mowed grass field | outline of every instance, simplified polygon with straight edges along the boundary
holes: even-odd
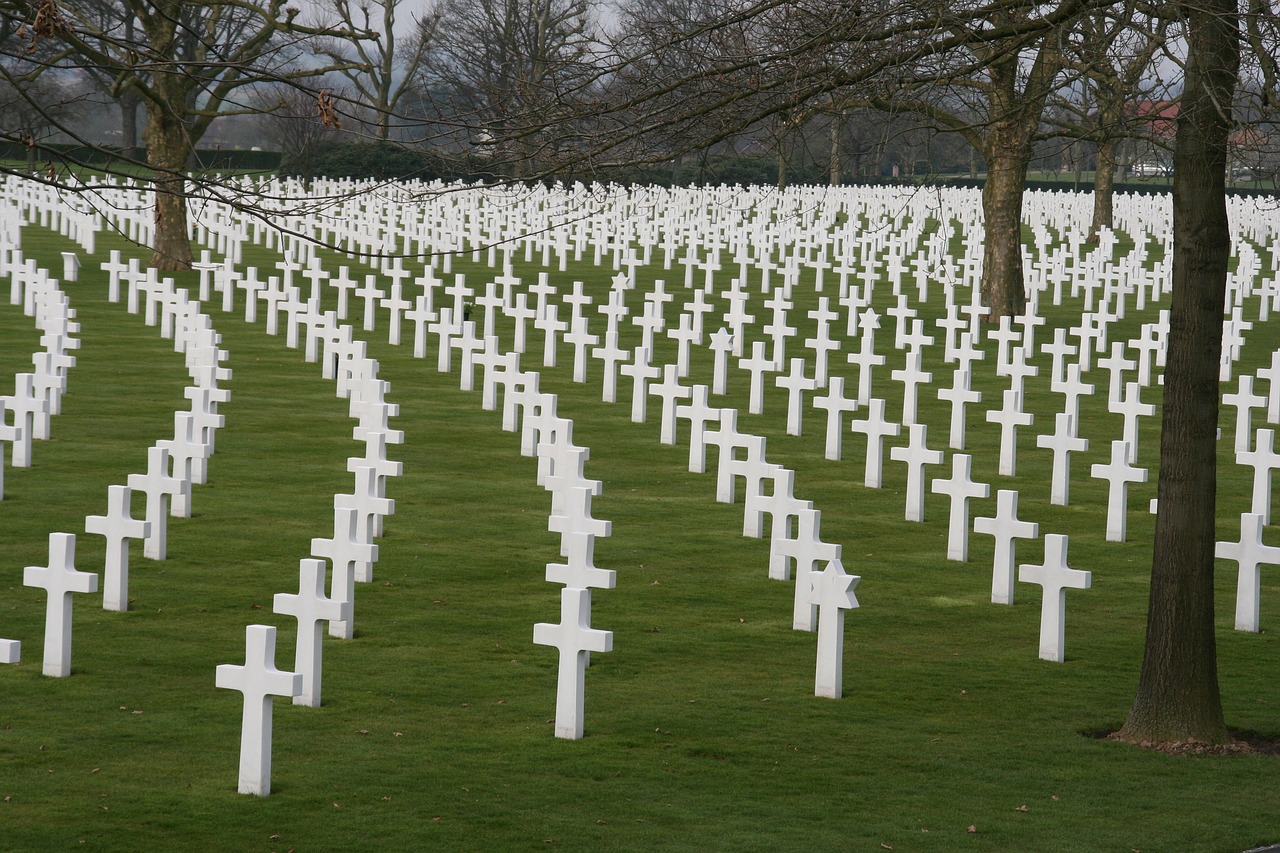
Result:
[[[356,299],[349,320],[379,363],[406,439],[390,455],[404,462],[371,584],[357,586],[354,640],[325,640],[322,709],[276,701],[271,797],[236,794],[241,695],[213,687],[216,665],[243,662],[246,624],[279,625],[278,666],[292,666],[294,621],[271,613],[273,594],[294,591],[310,539],[332,534],[332,495],[352,489],[345,459],[362,451],[333,383],[257,323],[207,304],[234,373],[207,485],[194,488],[192,519],[170,519],[168,560],[148,561],[133,544],[129,613],[103,612],[100,596],[76,596],[72,677],[52,680],[40,674],[45,594],[22,586],[23,566],[45,565],[49,532],[77,533],[77,567],[100,572],[103,538],[83,534],[85,515],[105,512],[107,487],[145,469],[147,447],[171,435],[187,374],[171,342],[106,297],[106,276],[95,268],[111,248],[140,251],[105,236],[68,293],[83,341],[50,440],[36,443],[32,469],[7,468],[0,512],[0,636],[22,640],[23,662],[0,668],[0,848],[19,850],[562,850],[1235,851],[1280,839],[1280,760],[1272,756],[1172,756],[1093,737],[1123,720],[1135,686],[1143,639],[1158,423],[1146,418],[1138,456],[1151,481],[1131,488],[1128,543],[1105,543],[1106,484],[1087,475],[1120,434],[1120,418],[1105,411],[1106,372],[1088,375],[1100,392],[1082,401],[1081,432],[1092,446],[1073,457],[1072,505],[1049,505],[1049,454],[1034,445],[1062,404],[1048,389],[1046,357],[1026,396],[1036,424],[1020,431],[1017,477],[997,476],[998,428],[982,419],[1007,382],[993,377],[994,345],[974,378],[985,400],[970,410],[968,450],[992,498],[972,502],[971,516],[994,514],[996,489],[1020,489],[1019,516],[1070,538],[1070,564],[1093,572],[1093,589],[1068,594],[1066,663],[1037,659],[1040,588],[1019,583],[1014,607],[990,604],[992,537],[972,535],[969,563],[946,561],[947,500],[929,493],[924,524],[903,521],[905,465],[885,460],[883,489],[862,486],[865,440],[847,433],[842,462],[824,460],[825,413],[809,409],[802,438],[785,436],[786,393],[767,382],[764,416],[746,416],[747,373],[733,369],[722,404],[740,408],[740,428],[768,436],[768,459],[796,469],[796,494],[821,509],[823,540],[842,544],[845,569],[863,577],[845,627],[844,699],[814,698],[815,635],[791,630],[792,584],[767,579],[768,540],[742,537],[742,503],[715,503],[714,450],[704,475],[687,473],[687,421],[674,447],[659,444],[657,398],[644,425],[630,422],[630,380],[619,379],[619,404],[602,404],[598,361],[583,385],[571,382],[572,348],[561,343],[558,368],[541,369],[542,334],[532,334],[523,367],[537,368],[590,455],[586,475],[604,482],[592,511],[614,527],[596,546],[596,565],[618,571],[617,588],[593,594],[592,626],[614,631],[614,652],[591,656],[583,741],[553,738],[557,652],[532,644],[533,623],[558,621],[559,586],[543,580],[545,564],[558,560],[558,535],[546,531],[550,500],[514,435],[452,374],[412,357],[412,329],[401,347],[387,345],[385,312],[368,334]],[[1260,635],[1233,631],[1235,564],[1219,562],[1219,668],[1228,722],[1238,729],[1280,738],[1280,583],[1264,568]],[[27,370],[40,343],[30,318],[0,297],[0,377]],[[1248,508],[1251,472],[1229,463],[1233,423],[1225,418],[1219,538],[1238,539],[1238,514]],[[931,448],[945,449],[950,410],[934,393],[952,377],[939,343],[925,351],[934,382],[919,394]],[[888,376],[903,361],[886,322],[876,342],[890,362],[876,371],[875,393],[899,413],[902,387]],[[22,249],[58,274],[64,239],[27,227]],[[602,305],[613,268],[552,273],[563,294],[577,278]],[[1268,364],[1277,332],[1255,323],[1240,367]],[[818,297],[801,283],[791,315],[797,356]],[[1046,314],[1037,341],[1077,321],[1082,306],[1069,300]],[[644,269],[628,303],[634,316],[653,277],[679,282],[677,271]],[[465,257],[454,262],[475,287],[495,273]],[[698,349],[689,382],[711,382],[711,353]],[[1019,562],[1041,562],[1040,540],[1018,543]],[[279,256],[257,249],[244,260],[268,270]],[[753,287],[757,340],[768,315]],[[1152,312],[1117,323],[1133,335]],[[674,360],[674,343],[662,339],[656,360]],[[856,376],[836,353],[832,373]],[[927,476],[949,476],[951,454]]]

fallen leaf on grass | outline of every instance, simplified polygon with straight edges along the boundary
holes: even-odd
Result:
[[[1026,804],[1018,806],[1015,810],[1022,812],[1029,812],[1029,808]]]
[[[970,825],[966,828],[968,833],[977,833],[976,825]]]

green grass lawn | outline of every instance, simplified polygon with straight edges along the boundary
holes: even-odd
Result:
[[[100,570],[103,539],[83,534],[84,516],[105,511],[107,487],[145,468],[147,446],[171,435],[187,375],[172,343],[107,297],[97,262],[124,243],[101,236],[98,254],[64,290],[78,313],[83,343],[50,441],[36,443],[32,469],[7,468],[0,512],[0,636],[23,640],[23,662],[0,668],[0,810],[5,850],[452,850],[745,850],[1236,851],[1280,839],[1280,761],[1270,756],[1172,756],[1091,737],[1125,718],[1141,658],[1155,482],[1156,423],[1147,418],[1139,454],[1152,479],[1131,489],[1128,543],[1104,542],[1106,483],[1088,478],[1089,464],[1105,461],[1120,424],[1097,396],[1083,400],[1081,432],[1092,446],[1073,458],[1072,506],[1049,505],[1049,455],[1034,445],[1062,403],[1047,387],[1047,358],[1027,387],[1037,423],[1020,431],[1017,478],[997,477],[998,429],[981,418],[1003,389],[990,351],[974,380],[986,397],[968,416],[975,478],[992,484],[992,498],[973,502],[971,516],[994,514],[996,489],[1020,488],[1020,516],[1070,538],[1070,564],[1093,572],[1093,589],[1068,594],[1066,663],[1037,659],[1040,589],[1019,583],[1015,607],[990,604],[992,538],[973,535],[968,563],[945,561],[947,501],[929,493],[924,524],[903,521],[904,465],[886,461],[884,489],[862,487],[864,440],[847,433],[841,463],[824,460],[825,413],[808,411],[802,438],[785,436],[786,394],[768,382],[764,416],[746,416],[747,374],[733,369],[725,404],[740,408],[740,428],[768,436],[768,458],[796,469],[796,494],[821,509],[823,540],[840,543],[862,606],[846,618],[844,699],[814,698],[815,635],[790,630],[792,584],[767,579],[768,541],[741,537],[742,504],[716,504],[714,474],[687,473],[687,421],[674,448],[659,444],[656,398],[646,424],[630,423],[630,380],[620,379],[618,405],[600,403],[600,365],[592,361],[586,385],[571,382],[572,348],[541,379],[591,455],[586,474],[605,483],[593,513],[614,527],[596,546],[596,565],[618,571],[617,589],[594,593],[593,627],[614,631],[614,652],[594,655],[587,682],[585,739],[554,739],[556,651],[532,644],[532,624],[558,621],[559,587],[542,579],[559,541],[546,529],[550,498],[535,482],[536,464],[453,374],[411,357],[412,345],[387,346],[385,313],[372,334],[361,333],[358,300],[349,319],[380,364],[407,440],[390,454],[403,462],[372,583],[357,587],[354,640],[325,640],[322,709],[275,704],[273,792],[267,799],[236,794],[241,696],[213,686],[216,665],[243,662],[246,624],[279,625],[278,666],[292,665],[294,622],[270,612],[274,593],[297,591],[297,561],[332,530],[332,495],[351,490],[352,420],[319,368],[256,326],[207,304],[235,374],[207,485],[195,488],[192,519],[169,521],[169,560],[147,561],[133,545],[129,613],[103,612],[99,596],[77,596],[72,677],[41,676],[44,593],[21,586],[23,566],[45,564],[49,532],[77,532],[77,567]],[[1230,725],[1279,738],[1280,583],[1263,571],[1262,634],[1233,631],[1234,564],[1219,563],[1219,672]],[[0,377],[27,369],[39,335],[0,287]],[[1229,463],[1231,425],[1224,430],[1219,536],[1235,539],[1252,473]],[[896,415],[902,405],[887,321],[876,341],[891,363],[877,369],[876,392]],[[933,448],[945,448],[950,407],[922,388],[919,410]],[[601,305],[613,270],[583,267],[554,277],[565,293],[578,277]],[[63,239],[28,227],[23,248],[56,270]],[[1242,365],[1255,370],[1278,344],[1275,329],[1254,325]],[[1078,318],[1080,303],[1045,308],[1039,341]],[[816,295],[801,286],[789,321],[807,338]],[[699,350],[690,382],[710,382],[711,354]],[[531,331],[525,369],[541,366],[541,335]],[[935,386],[951,382],[937,343],[932,349]],[[1019,562],[1040,562],[1043,544],[1020,542]],[[681,269],[640,271],[679,287]],[[467,258],[454,263],[477,286],[482,270]],[[267,268],[278,258],[256,248],[245,261]],[[756,331],[769,317],[755,286]],[[853,379],[853,368],[836,355],[831,370]],[[657,359],[674,359],[674,343],[662,340]],[[1123,327],[1133,334],[1145,318],[1131,312]],[[1105,371],[1088,377],[1105,394]]]

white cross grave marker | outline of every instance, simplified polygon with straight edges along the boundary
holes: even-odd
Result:
[[[1126,542],[1128,484],[1146,482],[1148,477],[1147,469],[1135,467],[1128,459],[1129,453],[1127,443],[1123,440],[1112,440],[1111,460],[1107,463],[1095,463],[1091,468],[1092,476],[1099,479],[1106,479],[1109,483],[1106,540],[1112,541]]]
[[[1064,662],[1066,589],[1091,589],[1091,572],[1072,569],[1067,566],[1067,536],[1060,534],[1046,534],[1045,539],[1045,559],[1041,565],[1021,564],[1018,575],[1020,582],[1039,584],[1043,587],[1043,595],[1040,630],[1039,657],[1047,661]]]
[[[890,458],[895,461],[902,461],[908,466],[907,477],[905,517],[909,521],[922,522],[924,518],[924,465],[941,463],[944,457],[943,451],[929,449],[926,445],[927,428],[925,424],[911,423],[909,427],[909,443],[904,447],[895,447],[890,449]]]
[[[1235,618],[1235,630],[1254,632],[1259,632],[1260,564],[1280,565],[1280,547],[1268,546],[1262,542],[1263,519],[1259,513],[1242,513],[1240,519],[1240,539],[1235,542],[1216,542],[1215,547],[1215,558],[1235,560],[1239,567],[1238,573]]]
[[[148,451],[148,466],[146,474],[129,474],[127,480],[128,487],[145,495],[145,517],[150,530],[144,541],[144,556],[149,559],[165,560],[167,552],[167,526],[168,504],[171,497],[189,492],[191,486],[189,482],[168,475],[169,465],[169,452],[161,446],[152,446]]]
[[[103,577],[103,609],[115,611],[127,611],[128,605],[129,539],[146,539],[150,528],[148,521],[133,519],[130,514],[131,490],[128,486],[113,485],[108,487],[108,508],[106,516],[87,516],[85,520],[85,532],[106,537],[105,563]]]
[[[952,476],[947,479],[937,478],[931,482],[932,493],[948,495],[951,500],[949,516],[947,559],[957,561],[968,562],[969,502],[971,498],[987,498],[991,490],[988,484],[971,481],[971,456],[967,454],[954,454]]]
[[[72,592],[91,593],[98,591],[98,574],[78,571],[74,567],[75,535],[67,533],[50,533],[49,538],[49,563],[44,567],[29,566],[24,569],[23,582],[24,586],[46,589],[47,595],[43,660],[43,674],[52,677],[67,677],[70,673],[70,664],[72,637]]]
[[[352,601],[335,601],[325,594],[326,576],[325,560],[304,558],[299,561],[299,590],[298,594],[276,593],[273,599],[274,613],[296,617],[298,623],[294,670],[300,678],[299,691],[293,696],[293,704],[311,707],[321,707],[322,638],[323,628],[322,622],[347,621],[351,619]]]
[[[1038,523],[1017,519],[1018,492],[1014,490],[998,490],[997,495],[997,511],[995,517],[979,517],[974,519],[974,532],[991,535],[996,539],[993,564],[992,603],[1012,605],[1014,600],[1015,539],[1033,539],[1039,535]]]
[[[1088,440],[1075,435],[1074,417],[1069,412],[1062,412],[1055,415],[1055,432],[1037,437],[1037,446],[1054,452],[1051,473],[1051,504],[1064,506],[1068,505],[1069,499],[1070,471],[1070,452],[1087,451],[1089,444]]]
[[[555,736],[566,739],[582,739],[583,733],[585,674],[589,652],[611,652],[613,645],[613,632],[590,628],[589,622],[591,591],[587,589],[567,588],[561,590],[561,620],[560,624],[540,623],[534,624],[533,643],[541,645],[554,646],[560,651],[557,684]]]
[[[246,627],[245,665],[221,664],[216,667],[215,683],[217,687],[240,691],[244,697],[242,720],[238,789],[239,794],[270,795],[273,696],[296,696],[301,688],[302,674],[278,670],[275,665],[276,626],[250,625]]]
[[[1254,468],[1254,475],[1251,512],[1261,514],[1264,525],[1269,524],[1272,493],[1272,471],[1280,466],[1280,455],[1274,450],[1274,429],[1262,428],[1256,431],[1253,450],[1235,453],[1237,464]]]

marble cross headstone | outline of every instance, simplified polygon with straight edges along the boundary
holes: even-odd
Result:
[[[935,478],[931,484],[931,492],[938,494],[947,494],[951,500],[948,531],[947,559],[964,562],[968,561],[969,501],[973,498],[988,498],[990,491],[990,485],[971,481],[971,456],[967,454],[954,454],[952,475],[949,479]]]
[[[944,455],[943,451],[929,449],[926,444],[927,425],[913,422],[909,427],[909,443],[904,447],[893,447],[890,452],[890,459],[907,463],[907,478],[905,518],[909,521],[922,522],[924,518],[924,472],[926,464],[937,464],[943,461]]]
[[[1215,558],[1235,560],[1239,565],[1238,573],[1235,618],[1235,630],[1254,632],[1259,632],[1260,575],[1260,564],[1280,565],[1280,547],[1265,545],[1262,540],[1263,518],[1259,513],[1242,513],[1240,519],[1240,539],[1235,542],[1217,542],[1215,546]]]
[[[1067,536],[1060,534],[1046,534],[1044,563],[1038,565],[1023,564],[1019,566],[1018,578],[1021,582],[1038,584],[1043,587],[1043,596],[1040,629],[1039,658],[1059,663],[1064,660],[1066,590],[1070,588],[1079,589],[1091,589],[1091,572],[1072,569],[1067,566]]]
[[[145,517],[150,530],[144,541],[144,557],[155,560],[165,560],[167,553],[167,527],[168,505],[170,498],[190,490],[191,484],[185,480],[169,476],[169,452],[158,445],[148,449],[148,465],[146,474],[129,474],[127,480],[128,487],[145,495]]]
[[[129,539],[146,539],[150,526],[147,521],[134,519],[130,516],[131,490],[128,486],[113,485],[108,488],[108,508],[106,516],[86,516],[85,529],[87,533],[106,536],[105,564],[102,583],[104,609],[115,611],[124,611],[128,610]]]
[[[300,678],[300,688],[293,698],[293,704],[319,708],[321,701],[322,640],[323,628],[322,622],[347,621],[351,619],[352,602],[332,600],[325,594],[326,578],[325,560],[305,558],[299,562],[299,590],[298,594],[278,593],[273,597],[273,612],[295,617],[298,623],[294,670]]]
[[[883,440],[886,436],[899,436],[902,426],[885,418],[885,401],[880,398],[870,398],[867,407],[867,417],[863,419],[851,418],[850,427],[851,431],[867,435],[867,447],[864,471],[864,485],[869,488],[880,488],[882,480]]]
[[[987,412],[986,421],[1000,425],[1000,444],[998,473],[1002,476],[1014,476],[1016,472],[1017,444],[1017,426],[1030,426],[1034,421],[1033,413],[1022,411],[1022,394],[1017,390],[1010,388],[1003,393],[1003,406],[1000,410],[992,409]]]
[[[589,622],[591,590],[566,587],[561,590],[561,620],[560,624],[540,623],[534,624],[533,643],[540,645],[555,646],[559,651],[556,709],[555,736],[566,739],[581,739],[583,735],[585,676],[588,654],[592,652],[611,652],[613,644],[613,632],[590,628]]]
[[[246,649],[244,665],[223,664],[216,667],[215,683],[217,687],[240,691],[244,697],[242,717],[238,793],[265,796],[270,794],[273,696],[296,696],[301,688],[302,674],[278,670],[275,665],[276,626],[250,625],[246,628]]]
[[[1237,464],[1254,468],[1254,474],[1251,511],[1261,515],[1264,525],[1269,524],[1272,493],[1272,473],[1280,464],[1280,455],[1274,449],[1274,429],[1262,428],[1256,431],[1253,450],[1235,453]]]
[[[844,414],[857,411],[858,401],[844,397],[844,387],[845,377],[832,375],[829,379],[826,395],[814,397],[813,406],[827,411],[827,427],[825,451],[825,458],[832,461],[840,461],[842,456],[842,440],[844,428]]]
[[[1148,469],[1136,467],[1129,460],[1128,444],[1123,440],[1113,440],[1111,458],[1108,463],[1095,463],[1091,468],[1092,476],[1099,479],[1105,479],[1109,482],[1106,539],[1110,541],[1126,542],[1128,489],[1129,484],[1147,482]]]
[[[92,593],[98,591],[98,574],[78,571],[74,567],[75,535],[66,533],[50,533],[49,538],[49,561],[47,566],[24,568],[23,585],[47,590],[47,599],[44,640],[43,673],[51,677],[65,677],[69,675],[72,637],[72,593]]]
[[[1054,452],[1051,473],[1051,504],[1064,506],[1068,505],[1069,499],[1070,471],[1070,452],[1087,451],[1089,444],[1087,439],[1075,435],[1074,417],[1068,412],[1060,412],[1055,415],[1055,433],[1037,436],[1037,446]]]
[[[1015,539],[1036,538],[1039,534],[1039,527],[1037,523],[1017,519],[1018,492],[1014,490],[998,490],[997,495],[997,511],[995,517],[979,517],[974,519],[974,532],[991,535],[996,539],[993,565],[992,603],[1012,605],[1014,600]]]

